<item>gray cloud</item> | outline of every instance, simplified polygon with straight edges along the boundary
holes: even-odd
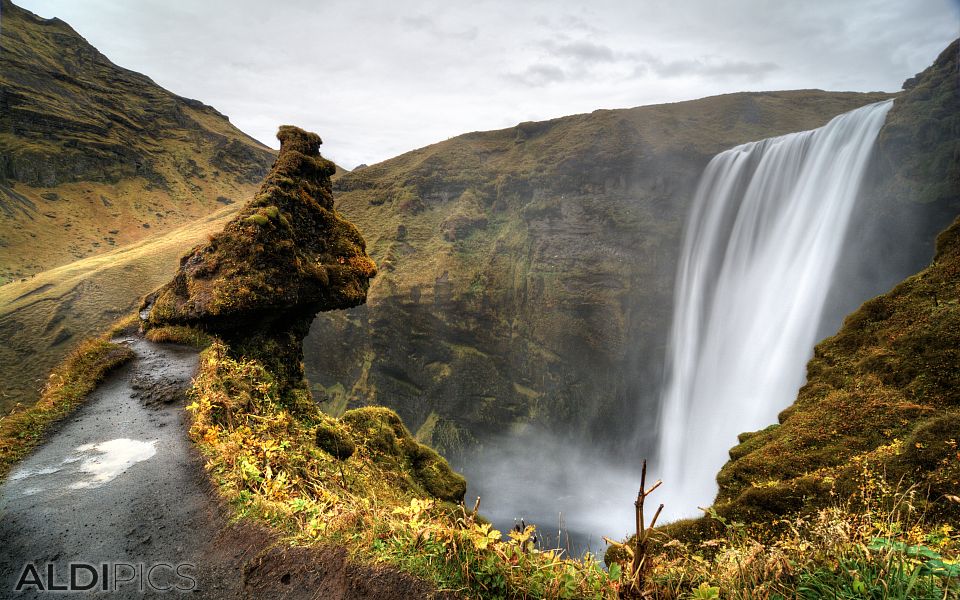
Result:
[[[637,56],[637,62],[634,69],[634,75],[643,76],[652,72],[657,76],[665,78],[697,76],[722,79],[729,78],[742,78],[757,81],[763,80],[769,74],[781,68],[774,62],[753,62],[741,60],[729,60],[716,57],[711,57],[699,59],[665,60],[652,54],[645,53]]]
[[[546,62],[539,61],[518,72],[510,71],[504,76],[506,80],[532,87],[540,87],[564,81],[572,78],[583,79],[589,76],[591,66],[606,63],[615,63],[622,58],[608,46],[584,40],[568,41],[560,41],[549,39],[542,41],[539,45],[544,51]]]
[[[438,38],[443,38],[455,40],[475,40],[478,34],[478,28],[475,26],[468,26],[461,29],[446,29],[438,25],[436,21],[424,15],[418,15],[414,16],[406,16],[401,18],[401,23],[407,28],[412,30],[425,32]]]
[[[567,76],[563,69],[554,65],[546,64],[536,64],[530,66],[518,73],[509,73],[504,76],[506,80],[533,87],[539,87],[554,83],[560,82],[565,80]]]
[[[564,43],[558,43],[552,40],[548,40],[542,44],[550,54],[584,63],[609,62],[614,62],[617,58],[616,53],[608,46],[584,40]]]

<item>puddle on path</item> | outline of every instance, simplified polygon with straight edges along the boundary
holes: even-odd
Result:
[[[20,469],[11,474],[9,478],[12,482],[31,479],[31,483],[40,483],[34,479],[59,473],[75,480],[65,487],[72,489],[85,489],[98,487],[111,481],[127,470],[130,466],[149,459],[155,455],[158,440],[143,441],[126,438],[119,438],[111,440],[79,446],[58,464],[32,469]],[[22,495],[33,495],[43,490],[43,486],[33,485],[23,489]]]

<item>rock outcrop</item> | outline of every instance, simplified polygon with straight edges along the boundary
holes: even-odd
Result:
[[[376,272],[376,266],[366,253],[364,240],[357,229],[334,210],[330,178],[336,167],[319,154],[320,137],[291,126],[282,126],[277,134],[281,144],[280,154],[253,200],[206,244],[197,247],[181,259],[179,270],[172,281],[146,298],[141,309],[147,328],[166,325],[189,325],[203,328],[225,340],[234,354],[258,358],[289,391],[303,385],[302,342],[317,312],[352,307],[365,302],[369,280]]]
[[[346,413],[340,420],[323,414],[305,385],[303,366],[303,341],[318,312],[349,308],[366,302],[369,281],[376,273],[376,264],[366,255],[365,242],[358,229],[334,210],[330,178],[336,167],[319,154],[320,136],[292,126],[281,126],[277,136],[281,143],[280,154],[255,197],[217,234],[185,255],[173,280],[145,298],[139,310],[145,330],[181,325],[203,329],[217,338],[203,356],[192,392],[194,421],[190,433],[213,454],[229,452],[224,445],[213,451],[226,435],[249,446],[286,448],[282,480],[292,486],[305,472],[328,481],[339,471],[338,493],[347,485],[352,492],[382,498],[376,490],[404,499],[428,496],[450,502],[462,502],[467,484],[436,451],[416,441],[395,412],[383,407],[367,407]],[[339,463],[321,476],[317,470],[331,466],[330,459]],[[301,456],[303,470],[291,468]],[[358,479],[373,483],[364,489]],[[348,485],[346,472],[354,473]],[[274,428],[263,423],[283,423]],[[254,486],[246,492],[263,491]]]

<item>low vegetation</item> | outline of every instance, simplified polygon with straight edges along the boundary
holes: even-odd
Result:
[[[149,329],[144,336],[150,341],[156,343],[170,343],[186,345],[199,349],[204,349],[212,343],[213,338],[205,332],[197,328],[188,326],[163,326]]]
[[[8,414],[0,418],[0,478],[5,476],[13,464],[25,456],[42,441],[45,433],[52,425],[76,409],[105,377],[113,370],[133,358],[134,354],[128,347],[111,342],[108,335],[82,341],[50,375],[38,402],[28,407],[18,405]],[[120,329],[127,323],[121,323]]]
[[[208,469],[224,497],[244,516],[268,523],[283,533],[290,544],[339,544],[349,549],[356,560],[388,564],[434,582],[440,590],[453,590],[474,598],[554,598],[615,597],[618,584],[618,568],[608,572],[595,559],[573,560],[555,551],[538,551],[533,526],[504,537],[474,511],[462,505],[466,482],[433,450],[417,442],[392,410],[375,406],[348,411],[338,420],[323,414],[310,402],[291,407],[270,372],[257,360],[231,358],[223,342],[216,341],[201,354],[200,369],[190,393],[191,434],[208,460]]]
[[[960,537],[952,525],[931,519],[921,511],[923,496],[916,485],[904,489],[875,472],[864,469],[856,496],[849,499],[835,498],[833,505],[804,516],[797,516],[762,525],[728,520],[711,510],[706,518],[716,522],[718,535],[695,543],[684,543],[659,533],[661,546],[654,556],[648,586],[640,597],[664,599],[795,599],[814,600],[824,598],[931,599],[960,598]]]

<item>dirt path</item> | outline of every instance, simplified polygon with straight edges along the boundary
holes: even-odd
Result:
[[[70,563],[95,564],[102,585],[102,564],[108,564],[109,579],[135,579],[117,586],[121,591],[140,593],[138,566],[169,564],[175,568],[157,567],[150,573],[156,587],[194,586],[210,598],[229,595],[218,572],[220,565],[210,568],[209,544],[220,532],[220,522],[201,469],[186,437],[182,398],[198,362],[195,350],[153,344],[136,337],[122,341],[136,351],[137,358],[113,374],[92,394],[88,402],[43,445],[14,469],[0,490],[0,575],[3,592],[13,591],[27,563],[34,563],[44,585],[48,588],[47,563],[54,564],[55,584],[66,584],[70,577]],[[94,576],[81,568],[77,573],[81,586]],[[34,588],[20,597],[49,596]],[[150,584],[142,590],[150,596]],[[183,575],[197,579],[195,584]]]
[[[351,563],[342,549],[288,548],[275,544],[275,535],[259,527],[229,525],[187,436],[183,398],[197,364],[197,353],[190,348],[154,344],[133,336],[121,340],[135,351],[137,358],[108,377],[81,408],[49,435],[48,440],[14,469],[0,487],[0,598],[48,598],[52,596],[112,598],[179,597],[178,589],[190,592],[190,598],[257,598],[390,599],[431,597],[434,590],[426,583],[396,571]],[[71,564],[92,566],[75,568],[80,587],[93,581],[91,568],[97,571],[97,582],[89,592],[51,592],[49,584],[67,586],[71,576]],[[31,563],[36,572],[27,572],[28,580],[43,583],[44,591],[32,584],[19,593],[14,590]]]

